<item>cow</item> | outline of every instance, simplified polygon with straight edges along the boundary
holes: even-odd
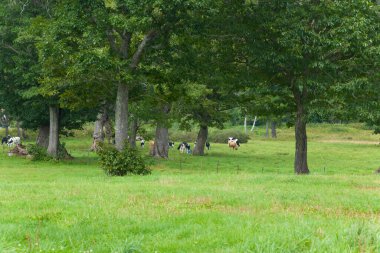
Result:
[[[184,153],[186,151],[187,154],[191,154],[191,149],[190,145],[186,142],[182,142],[178,147],[177,149],[182,153]]]
[[[17,145],[21,144],[21,141],[20,137],[12,137],[8,136],[10,137],[8,140],[7,144],[10,148],[12,145]]]
[[[12,137],[9,135],[2,138],[2,145],[5,144],[7,144],[9,139]]]
[[[228,140],[228,146],[234,150],[235,150],[239,149],[237,148],[240,147],[240,144],[237,138],[231,137],[229,137]]]
[[[168,144],[169,148],[174,148],[175,143],[171,141],[169,141]]]
[[[144,148],[145,144],[145,140],[143,138],[142,140],[141,138],[140,143],[141,148]]]

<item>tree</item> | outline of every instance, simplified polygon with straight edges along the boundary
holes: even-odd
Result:
[[[340,91],[364,78],[368,77],[369,71],[376,68],[372,57],[378,48],[379,17],[373,2],[364,0],[340,2],[336,1],[322,1],[306,0],[289,2],[279,1],[264,1],[250,6],[252,12],[246,16],[249,31],[245,37],[246,46],[249,57],[247,64],[251,72],[257,74],[261,83],[271,94],[276,95],[276,91],[270,88],[274,85],[279,86],[282,93],[288,96],[288,110],[294,114],[296,147],[294,167],[295,173],[300,174],[310,173],[307,162],[307,143],[306,126],[310,108],[321,107],[330,107],[344,101],[344,96]]]

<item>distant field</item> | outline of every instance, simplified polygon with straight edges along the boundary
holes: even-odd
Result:
[[[237,151],[229,150],[226,144],[213,144],[205,157],[194,157],[171,150],[169,160],[157,161],[147,158],[154,172],[149,176],[108,177],[98,168],[96,154],[87,152],[92,140],[87,133],[78,134],[79,138],[68,138],[64,140],[71,154],[76,157],[73,161],[57,162],[34,162],[21,158],[6,156],[7,147],[2,150],[0,157],[0,252],[219,252],[380,252],[380,174],[373,173],[380,165],[380,152],[379,137],[357,125],[309,125],[309,166],[312,174],[305,176],[293,175],[294,142],[292,129],[279,128],[277,140],[267,140],[262,137],[264,129],[259,127],[249,143],[244,145]],[[146,146],[143,155],[149,152]]]

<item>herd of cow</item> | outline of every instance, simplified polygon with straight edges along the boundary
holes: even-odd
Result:
[[[9,135],[7,136],[2,138],[2,145],[6,144],[9,148],[10,146],[21,144],[21,141],[20,137],[12,137]],[[183,143],[180,143],[177,149],[182,153],[184,153],[191,154],[192,152],[190,144],[186,142],[181,142]],[[228,140],[228,146],[234,150],[237,150],[240,145],[238,139],[233,137],[229,137]],[[140,140],[140,144],[141,148],[144,148],[145,144],[145,140],[141,137],[137,139]],[[167,143],[170,148],[174,148],[175,143],[171,141]],[[207,141],[206,141],[205,145],[208,150],[210,150],[211,146],[209,142]],[[197,143],[195,141],[194,145],[194,149]]]
[[[177,149],[181,152],[179,153],[184,153],[191,154],[192,152],[190,144],[186,142],[181,142],[183,143],[180,143]],[[228,146],[234,150],[237,150],[240,145],[238,138],[230,137],[228,139]],[[137,139],[140,140],[140,144],[141,148],[144,148],[145,146],[145,140],[141,137]],[[174,148],[175,144],[174,142],[170,141],[168,143],[169,148]],[[209,142],[207,140],[205,144],[207,150],[210,150],[211,146]],[[151,142],[149,146],[153,146],[155,142]],[[194,142],[194,148],[196,147],[197,143],[198,142]]]

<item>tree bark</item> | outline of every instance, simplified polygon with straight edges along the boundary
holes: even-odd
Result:
[[[21,134],[23,139],[27,139],[28,138],[26,129],[24,128],[22,128],[21,131],[22,133]]]
[[[97,119],[95,122],[94,126],[93,139],[93,143],[90,149],[90,150],[95,151],[97,150],[99,141],[100,142],[104,142],[104,136],[105,136],[103,128],[107,117],[107,115],[105,111],[102,112],[97,115]]]
[[[36,140],[36,144],[41,147],[44,147],[46,149],[48,148],[49,142],[49,126],[47,125],[43,126],[40,126],[38,130],[38,135]]]
[[[109,116],[107,114],[107,118],[104,124],[105,132],[105,137],[107,140],[108,144],[111,144],[111,141],[113,134],[111,121]]]
[[[247,116],[245,116],[244,121],[244,129],[246,135],[247,133]]]
[[[307,145],[306,122],[306,114],[303,102],[299,95],[298,99],[296,96],[297,111],[296,115],[295,132],[296,145],[295,156],[295,160],[294,165],[295,173],[300,174],[308,174],[309,172],[307,161]]]
[[[7,126],[9,125],[5,126],[5,136],[8,136],[9,134],[9,126]]]
[[[58,156],[59,138],[59,110],[58,106],[49,106],[50,119],[49,138],[49,142],[48,146],[47,153],[53,157],[57,157]]]
[[[208,136],[208,127],[206,126],[201,125],[200,128],[197,138],[196,146],[195,147],[193,151],[193,155],[198,156],[203,156],[204,154],[205,143],[206,143]]]
[[[163,126],[159,123],[157,123],[155,139],[154,143],[153,156],[157,158],[168,158],[169,147],[168,142],[169,142],[168,133],[168,128],[165,126]]]
[[[17,136],[21,138],[22,138],[21,133],[20,122],[18,121],[16,121],[17,132]]]
[[[138,119],[136,118],[135,117],[131,123],[131,134],[129,140],[130,147],[135,148],[136,148],[136,139],[138,127]]]
[[[277,133],[276,129],[277,123],[274,121],[272,121],[271,124],[271,134],[272,138],[277,138]]]
[[[120,152],[124,147],[128,138],[128,87],[125,85],[120,83],[118,86],[117,97],[116,101],[115,114],[115,141],[116,147]]]

